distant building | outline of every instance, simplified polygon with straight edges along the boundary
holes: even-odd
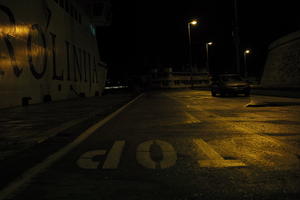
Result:
[[[150,84],[151,88],[159,89],[159,88],[163,89],[164,88],[182,88],[201,87],[208,87],[210,82],[209,79],[208,73],[199,73],[199,72],[191,74],[190,72],[174,72],[173,73],[172,68],[164,68],[164,69],[160,71],[157,69],[153,69],[151,73]]]

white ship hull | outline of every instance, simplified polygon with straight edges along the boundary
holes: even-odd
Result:
[[[99,55],[96,38],[91,31],[88,18],[80,10],[76,4],[73,6],[82,14],[80,17],[80,22],[72,17],[53,0],[0,0],[0,108],[16,106],[28,103],[31,104],[52,100],[58,100],[74,98],[81,96],[86,96],[88,97],[98,95],[103,91],[106,77],[106,70],[105,66],[101,61]]]

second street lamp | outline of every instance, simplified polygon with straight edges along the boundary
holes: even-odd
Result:
[[[248,75],[247,62],[247,54],[250,54],[251,52],[251,50],[250,49],[246,49],[244,52],[244,75],[246,79]]]
[[[191,25],[194,26],[195,26],[199,23],[198,22],[197,20],[192,20],[188,22],[188,29],[189,45],[189,54],[190,70],[190,76],[191,88],[193,88],[193,66],[192,51],[191,33]]]
[[[199,23],[198,22],[197,20],[192,20],[188,22],[188,30],[189,46],[189,60],[190,64],[189,62],[190,66],[190,76],[191,88],[193,88],[193,73],[192,58],[192,51],[191,36],[191,25],[195,26]]]
[[[206,68],[208,73],[210,73],[209,62],[209,46],[211,46],[215,43],[211,42],[207,42],[206,45]]]

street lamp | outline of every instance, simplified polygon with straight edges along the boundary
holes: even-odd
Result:
[[[236,61],[236,73],[240,73],[240,58],[241,54],[240,45],[239,26],[238,11],[238,6],[237,1],[239,0],[234,0],[234,20],[233,27],[234,27],[233,31],[233,35],[235,47]]]
[[[248,75],[247,62],[247,55],[251,53],[251,50],[250,49],[246,49],[245,51],[244,49],[244,75],[246,79]]]
[[[209,62],[209,54],[208,49],[209,51],[209,46],[211,46],[215,43],[211,42],[207,42],[206,45],[206,66],[208,73],[210,73]]]
[[[192,60],[192,54],[191,39],[191,25],[194,26],[195,26],[199,23],[198,22],[197,20],[192,20],[188,22],[188,30],[189,46],[189,54],[190,70],[190,76],[191,88],[193,88],[193,80],[192,75],[193,77]]]

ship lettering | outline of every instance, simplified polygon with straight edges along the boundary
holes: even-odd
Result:
[[[99,83],[98,76],[97,67],[101,67],[99,63],[98,64],[96,60],[96,56],[91,56],[91,54],[83,49],[81,49],[68,41],[65,41],[66,51],[67,73],[67,80],[71,82],[71,74],[73,77],[73,81],[77,82],[79,77],[79,81],[89,82],[90,90],[93,83]],[[30,26],[27,39],[27,57],[29,66],[31,73],[35,79],[42,79],[47,72],[48,58],[48,50],[46,37],[44,32],[39,24],[34,24]],[[59,73],[57,68],[56,45],[56,41],[57,35],[51,32],[49,32],[51,43],[51,48],[49,52],[51,52],[53,66],[52,67],[52,80],[64,80],[64,72],[63,68]],[[11,36],[1,30],[1,34],[5,33],[4,34],[3,38],[6,45],[13,70],[15,76],[19,78],[24,69],[17,67],[17,61],[13,44],[11,41]],[[4,6],[0,5],[0,11],[4,13],[7,16],[10,30],[14,30],[16,26],[16,21],[14,16],[11,10]]]
[[[77,54],[76,46],[74,44],[73,46],[73,58],[74,74],[74,81],[77,82],[77,73],[78,71],[80,81],[81,83],[82,77],[81,61],[81,52],[79,48],[78,51],[79,53]]]
[[[44,34],[41,28],[38,24],[33,24],[35,25],[32,25],[29,33],[27,43],[28,61],[32,75],[37,79],[41,79],[45,73],[46,72],[47,64],[47,50],[46,39]],[[42,67],[41,73],[40,71],[39,73],[36,69],[35,63],[41,65]],[[39,44],[38,40],[37,36],[40,36],[42,40],[42,44]],[[42,62],[44,63],[37,63],[39,62],[39,58],[41,55],[41,53],[43,57]],[[34,63],[34,58],[36,58],[36,60]],[[33,42],[34,38],[37,41],[34,41]],[[37,42],[34,45],[33,44],[34,42]]]
[[[55,34],[50,32],[50,34],[52,41],[52,53],[53,69],[53,77],[52,75],[53,80],[62,80],[64,79],[63,75],[63,71],[62,69],[61,75],[57,75],[56,57],[56,36]]]
[[[4,34],[4,41],[8,50],[9,55],[11,63],[13,70],[15,76],[18,77],[22,74],[23,70],[24,69],[20,69],[17,65],[17,63],[13,46],[10,40],[11,36],[4,30],[3,32],[0,28],[0,34]],[[14,16],[12,12],[8,7],[1,5],[0,6],[0,11],[7,15],[9,22],[10,25],[6,25],[10,27],[10,30],[15,30],[16,26],[16,21]]]

